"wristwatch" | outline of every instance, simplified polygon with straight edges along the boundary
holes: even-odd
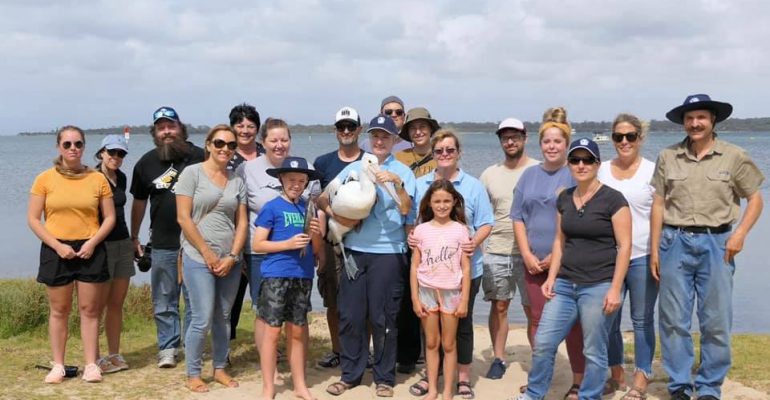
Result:
[[[232,258],[235,262],[236,263],[237,263],[241,260],[240,259],[239,255],[233,254],[234,253],[229,253],[227,256]]]

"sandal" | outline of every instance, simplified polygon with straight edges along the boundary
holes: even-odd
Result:
[[[345,392],[353,387],[354,385],[349,384],[342,381],[338,381],[331,384],[326,388],[326,392],[334,396],[340,396]]]
[[[573,384],[564,396],[564,400],[579,400],[579,395],[578,397],[580,385],[578,384]]]
[[[624,395],[620,400],[647,400],[647,395],[646,390],[640,388],[633,385]]]
[[[417,382],[410,386],[409,393],[415,396],[421,397],[427,395],[428,391],[429,391],[428,386],[429,385],[427,377],[423,377]]]
[[[219,383],[226,387],[231,388],[235,388],[239,387],[239,383],[229,375],[222,369],[219,373],[215,372],[214,375],[214,380]]]
[[[199,377],[188,378],[187,385],[189,390],[195,393],[205,393],[209,391],[209,389],[205,382]]]
[[[375,393],[377,397],[392,397],[394,396],[394,392],[393,387],[387,384],[382,384],[382,383],[376,385],[376,389]]]
[[[602,395],[610,395],[615,393],[616,391],[621,390],[626,390],[627,388],[625,384],[622,384],[622,385],[610,377],[605,383]]]
[[[472,388],[470,382],[466,381],[459,381],[457,384],[457,394],[462,398],[467,400],[475,398],[475,393]]]

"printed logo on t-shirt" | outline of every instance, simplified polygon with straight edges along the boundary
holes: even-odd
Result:
[[[431,271],[435,271],[442,267],[453,271],[453,261],[460,250],[460,244],[458,243],[456,247],[453,248],[448,246],[441,246],[437,255],[432,254],[431,248],[424,249],[424,261],[426,266],[430,268]]]
[[[172,166],[171,166],[161,175],[152,181],[156,189],[162,190],[163,189],[173,189],[174,184],[178,175],[178,171]]]
[[[284,223],[285,223],[284,227],[292,226],[302,228],[304,227],[304,218],[302,214],[295,212],[288,212],[284,211],[283,214]]]

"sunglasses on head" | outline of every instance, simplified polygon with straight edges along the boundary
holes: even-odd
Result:
[[[433,149],[433,154],[436,155],[440,156],[445,154],[447,155],[451,155],[456,153],[457,149],[455,148],[449,147],[445,147],[447,148],[439,148]]]
[[[391,116],[395,114],[395,116],[403,116],[404,114],[404,110],[402,109],[386,109],[382,112],[386,115]]]
[[[349,132],[353,132],[359,127],[355,124],[351,123],[342,123],[335,125],[335,127],[338,132],[343,132],[346,130]]]
[[[107,150],[106,150],[108,155],[112,157],[124,158],[127,154],[127,152],[123,150],[119,149],[109,149]]]
[[[221,139],[215,139],[211,141],[211,142],[216,149],[221,149],[226,146],[230,150],[235,150],[237,147],[237,142],[235,141],[230,141],[228,142]]]
[[[635,132],[627,133],[620,133],[614,132],[613,134],[612,132],[612,137],[613,141],[617,143],[621,143],[622,142],[624,138],[630,143],[636,142],[639,137],[639,134]]]
[[[567,158],[570,165],[577,165],[581,163],[581,162],[585,165],[592,165],[596,163],[597,163],[597,159],[595,157],[591,156],[582,157],[576,156],[571,156]]]
[[[69,149],[74,145],[76,149],[81,149],[85,146],[83,141],[77,141],[73,142],[69,141],[65,141],[61,143],[61,144],[64,149],[67,150]]]

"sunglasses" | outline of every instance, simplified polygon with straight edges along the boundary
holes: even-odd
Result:
[[[349,132],[353,132],[359,127],[355,124],[349,123],[342,123],[335,125],[335,127],[338,132],[345,132],[346,130]]]
[[[221,149],[226,146],[231,151],[236,149],[237,147],[237,142],[235,141],[231,141],[227,142],[221,139],[215,139],[211,141],[211,144],[217,149]]]
[[[446,148],[439,148],[433,149],[433,154],[439,156],[446,154],[447,155],[451,155],[456,153],[457,149],[452,147],[448,147]]]
[[[119,149],[109,149],[107,150],[106,150],[108,155],[111,157],[124,158],[127,154],[127,152],[123,150]]]
[[[402,109],[386,109],[382,112],[386,115],[391,116],[394,114],[399,117],[404,115],[404,110]]]
[[[73,145],[77,149],[81,149],[85,146],[83,141],[77,141],[73,142],[69,141],[65,141],[61,143],[61,146],[66,150],[70,149]]]
[[[639,137],[639,134],[635,132],[628,133],[622,134],[624,133],[618,133],[614,132],[613,134],[612,132],[612,137],[613,141],[617,143],[621,143],[622,142],[624,138],[630,143],[636,142]]]
[[[571,156],[567,158],[570,165],[578,165],[582,162],[585,165],[591,165],[596,164],[598,160],[594,157],[592,156],[585,157]]]

